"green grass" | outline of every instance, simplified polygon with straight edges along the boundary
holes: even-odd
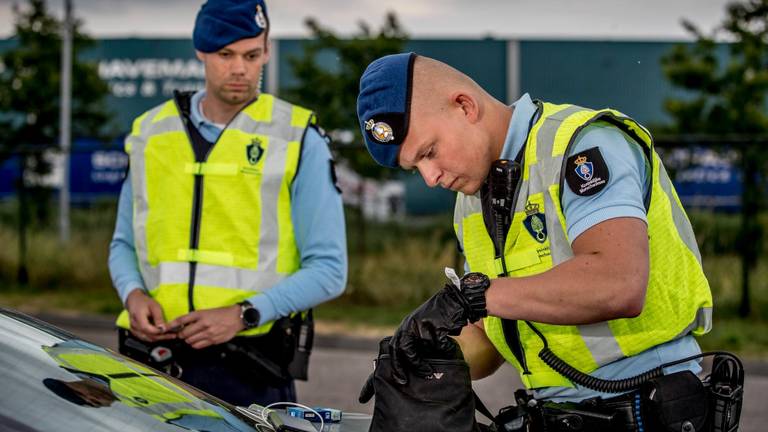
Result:
[[[738,353],[746,358],[768,360],[768,322],[764,319],[750,319],[746,320],[735,318],[727,318],[715,317],[713,330],[699,339],[702,349],[706,351],[717,350],[724,350]]]
[[[372,328],[388,331],[395,327],[404,316],[445,284],[443,268],[449,266],[461,269],[450,225],[451,215],[440,215],[429,219],[409,220],[409,225],[367,222],[363,227],[354,213],[347,214],[350,267],[348,286],[343,296],[316,308],[317,319],[357,333]],[[108,248],[114,225],[115,204],[106,204],[85,209],[74,209],[72,213],[72,240],[65,248],[59,244],[57,231],[50,225],[31,219],[28,240],[29,283],[21,286],[15,282],[18,265],[18,237],[14,203],[0,203],[0,282],[0,304],[32,312],[58,310],[66,312],[115,315],[121,307],[110,281],[107,266]],[[704,267],[712,288],[715,306],[713,331],[700,339],[704,348],[733,350],[750,357],[768,358],[768,259],[762,259],[751,276],[752,288],[751,315],[743,320],[737,314],[741,291],[740,260],[734,252],[738,216],[695,213],[691,217],[702,246]]]
[[[42,291],[27,287],[23,288],[17,287],[10,287],[0,292],[0,306],[9,307],[30,313],[43,312],[51,313],[57,311],[66,314],[75,314],[79,313],[116,316],[122,308],[119,299],[112,289],[92,290],[70,290],[60,289],[53,291]]]

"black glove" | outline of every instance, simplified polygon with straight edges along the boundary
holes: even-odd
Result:
[[[474,322],[486,316],[485,292],[490,284],[488,277],[480,273],[468,273],[461,280],[461,291],[453,284],[448,284],[404,319],[390,341],[392,360],[393,377],[400,384],[408,383],[406,369],[410,367],[417,376],[428,377],[433,373],[432,368],[423,358],[450,358],[455,355],[455,342],[448,336],[458,336],[465,325],[469,322]]]

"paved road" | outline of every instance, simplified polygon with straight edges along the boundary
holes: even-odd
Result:
[[[361,385],[371,371],[377,345],[375,341],[348,338],[336,339],[321,335],[313,352],[310,368],[310,381],[297,383],[297,391],[301,402],[311,405],[336,407],[346,411],[372,413],[373,407],[372,401],[363,406],[356,401]],[[768,429],[768,403],[764,398],[768,391],[768,364],[748,362],[745,368],[748,375],[745,391],[745,399],[740,432],[763,432]],[[495,412],[504,405],[503,401],[512,401],[514,390],[521,387],[517,374],[511,366],[506,365],[492,377],[472,383],[475,390],[491,411]],[[63,319],[53,316],[41,317],[87,340],[115,349],[116,345],[116,336],[108,323],[96,320],[83,320]]]

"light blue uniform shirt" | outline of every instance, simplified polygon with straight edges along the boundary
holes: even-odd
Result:
[[[574,154],[598,146],[609,171],[609,182],[603,190],[592,196],[577,196],[565,183],[563,187],[562,204],[568,236],[571,243],[582,233],[598,223],[617,217],[634,217],[647,222],[643,199],[649,191],[648,166],[640,146],[618,129],[604,124],[594,124],[587,127],[580,133],[566,158]],[[620,379],[634,376],[663,364],[701,353],[700,349],[694,337],[689,335],[649,349],[637,355],[616,361],[593,371],[591,375],[605,379]],[[524,144],[527,136],[529,124],[537,109],[529,95],[525,94],[513,104],[514,109],[501,155],[501,159],[514,159]],[[617,394],[601,393],[578,386],[576,388],[564,387],[549,387],[536,391],[536,397],[557,402],[576,401],[597,396],[608,398]],[[690,362],[664,369],[667,374],[686,369],[698,373],[701,369],[697,361]]]
[[[330,168],[331,155],[326,140],[311,126],[305,134],[301,152],[300,167],[291,186],[291,215],[301,262],[300,269],[265,291],[248,299],[260,312],[262,323],[271,321],[294,312],[303,311],[340,295],[345,288],[347,276],[347,260],[345,226],[341,197],[331,179]],[[132,224],[132,189],[129,175],[125,180],[120,193],[115,231],[110,245],[109,268],[113,283],[123,303],[133,289],[145,289],[139,269],[134,243]],[[191,104],[191,120],[206,140],[213,142],[217,140],[222,128],[206,119],[199,110],[199,104],[205,93],[203,89],[192,96]]]

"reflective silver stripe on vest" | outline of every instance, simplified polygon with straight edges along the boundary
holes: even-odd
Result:
[[[258,292],[273,286],[284,277],[271,271],[260,271],[198,263],[196,268],[195,279],[195,285],[222,287],[236,287],[240,289]],[[189,282],[189,262],[164,262],[153,268],[154,272],[158,275],[158,284],[185,284]]]
[[[454,211],[454,215],[453,220],[457,238],[461,249],[462,255],[464,255],[464,246],[463,223],[463,217],[472,213],[465,208],[468,203],[468,197],[464,194],[458,191]]]
[[[531,187],[530,195],[543,192],[545,207],[545,222],[547,226],[547,232],[550,242],[550,251],[554,266],[573,257],[573,252],[566,233],[563,229],[557,216],[557,207],[549,191],[550,186],[559,184],[563,155],[553,157],[554,142],[557,131],[564,120],[570,116],[584,110],[584,108],[573,105],[554,113],[544,120],[538,131],[536,138],[537,146],[536,151],[537,163],[530,167]],[[554,198],[559,200],[559,195]]]
[[[145,166],[144,150],[146,145],[147,131],[151,128],[155,134],[183,130],[183,125],[178,117],[170,117],[154,123],[155,118],[167,104],[161,104],[148,112],[141,124],[139,137],[132,136],[132,149],[130,157],[130,165],[133,194],[133,233],[145,232],[149,211],[147,199],[148,193],[145,172]],[[145,286],[149,289],[156,287],[159,280],[159,271],[147,265],[139,265],[140,270]],[[145,235],[134,236],[135,249],[139,263],[148,263],[148,248]]]
[[[607,322],[576,326],[586,346],[598,365],[603,365],[624,357],[624,355],[615,338]]]
[[[260,247],[257,267],[260,271],[276,273],[277,267],[279,232],[278,201],[285,171],[288,143],[293,141],[301,143],[305,128],[297,128],[291,126],[293,106],[276,98],[273,101],[272,117],[270,123],[257,122],[247,115],[240,115],[232,123],[231,128],[248,131],[257,131],[270,137],[269,146],[264,156],[263,173],[262,179],[270,179],[270,183],[261,185],[261,223],[259,245],[274,245],[275,247],[266,248]]]
[[[672,183],[668,176],[667,172],[663,165],[659,162],[659,177],[661,186],[665,193],[670,204],[673,220],[681,239],[691,252],[692,252],[701,266],[702,262],[700,252],[696,240],[695,235],[682,208],[678,204],[672,191]]]
[[[479,200],[480,191],[473,195],[466,195],[458,191],[454,214],[454,223],[456,226],[458,238],[463,248],[463,222],[464,218],[473,213],[482,213],[481,201]]]
[[[711,307],[703,307],[698,310],[695,319],[693,323],[692,323],[676,336],[675,339],[682,337],[687,335],[697,328],[702,328],[705,332],[709,332],[712,327],[712,315],[713,311]]]

